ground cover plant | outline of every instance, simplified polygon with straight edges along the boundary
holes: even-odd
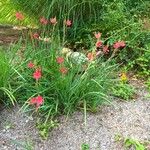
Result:
[[[129,137],[122,137],[122,136],[118,134],[119,135],[115,135],[115,141],[118,142],[122,142],[123,145],[127,150],[133,148],[131,149],[140,150],[148,150],[149,148],[149,141],[140,141],[136,139]]]
[[[132,87],[134,86],[132,86],[128,83],[129,79],[127,76],[128,75],[124,72],[120,74],[120,79],[119,81],[113,89],[113,92],[112,92],[114,96],[121,98],[124,100],[130,100],[134,98],[136,92],[134,88]]]

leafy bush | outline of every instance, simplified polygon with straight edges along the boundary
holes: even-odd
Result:
[[[91,46],[90,53],[86,54],[75,52],[63,47],[61,43],[58,35],[54,32],[51,32],[51,35],[46,34],[44,29],[39,36],[38,33],[29,33],[33,35],[31,37],[31,41],[27,39],[25,47],[20,46],[19,44],[14,47],[15,51],[19,49],[15,56],[13,54],[13,63],[12,63],[14,72],[13,77],[12,86],[15,94],[18,100],[28,106],[31,105],[35,105],[37,111],[40,107],[41,112],[48,112],[49,115],[53,116],[64,113],[69,114],[78,109],[84,109],[84,113],[87,110],[95,111],[98,105],[104,102],[109,102],[109,96],[111,88],[113,85],[115,65],[111,65],[110,59],[106,61],[104,61],[102,56],[96,56],[96,47]],[[67,31],[71,28],[66,25],[64,28],[65,32],[63,38],[66,38],[68,36]],[[99,37],[96,43],[101,44]],[[64,53],[64,49],[69,50],[66,55],[66,53]],[[55,24],[53,27],[53,31],[55,30]],[[50,38],[46,38],[47,35]],[[100,33],[97,34],[100,36]]]
[[[79,64],[75,64],[71,62],[65,57],[61,54],[61,48],[50,45],[47,48],[41,43],[39,47],[33,47],[29,42],[24,51],[24,56],[22,61],[18,62],[16,66],[14,65],[16,71],[15,84],[14,89],[18,89],[16,92],[17,99],[26,104],[30,104],[31,99],[40,95],[44,98],[44,104],[40,110],[45,111],[49,111],[53,114],[65,113],[69,114],[78,108],[82,108],[86,105],[87,109],[90,109],[91,111],[95,111],[97,106],[103,102],[109,101],[108,97],[111,87],[113,83],[113,79],[114,73],[113,75],[114,66],[111,66],[109,62],[103,62],[101,58],[95,60],[86,64],[85,63],[85,68],[83,71],[83,66]],[[61,58],[63,62],[58,63],[57,59]],[[35,80],[36,76],[39,75],[39,79]]]
[[[149,49],[150,51],[150,47],[147,43],[145,46],[145,48],[141,48],[139,52],[140,52],[135,58],[134,60],[130,62],[128,66],[131,68],[132,68],[141,75],[143,76],[143,75],[147,77],[150,75],[150,64],[149,66],[150,62],[150,53]]]
[[[115,96],[123,99],[126,100],[132,99],[135,93],[135,91],[133,87],[126,83],[121,83],[117,85],[113,90],[113,95]]]
[[[132,99],[135,93],[135,89],[130,85],[128,83],[128,78],[126,74],[127,73],[122,73],[120,78],[120,82],[118,82],[114,88],[112,90],[113,95],[115,96],[123,99],[126,100]]]
[[[116,135],[115,136],[115,141],[118,142],[122,142],[119,144],[122,144],[125,149],[129,149],[142,150],[147,150],[149,146],[149,141],[140,141],[136,139],[129,137],[123,137],[122,135],[118,134]]]

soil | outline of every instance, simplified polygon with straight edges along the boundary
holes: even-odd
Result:
[[[81,150],[81,146],[84,142],[90,146],[90,150],[125,150],[124,146],[119,142],[115,142],[115,136],[120,135],[123,137],[128,137],[136,139],[140,141],[150,141],[150,123],[149,125],[150,117],[150,98],[147,97],[148,93],[145,87],[141,81],[137,80],[132,80],[131,83],[136,89],[137,95],[135,99],[128,101],[123,101],[119,99],[114,99],[112,103],[114,105],[101,106],[96,114],[90,113],[87,114],[87,126],[84,125],[84,117],[83,112],[76,112],[66,121],[66,116],[62,116],[58,119],[59,121],[59,126],[51,131],[47,140],[43,140],[39,135],[38,129],[35,126],[35,121],[32,116],[31,116],[26,113],[19,111],[20,107],[16,106],[13,108],[7,109],[3,109],[0,113],[0,150],[30,150],[28,146],[33,146],[32,150]]]
[[[5,45],[5,46],[11,43],[12,43],[16,42],[19,38],[19,36],[21,32],[18,30],[14,30],[12,26],[4,26],[0,25],[0,46]]]

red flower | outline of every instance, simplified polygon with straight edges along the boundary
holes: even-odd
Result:
[[[65,20],[64,22],[67,27],[70,27],[72,25],[72,21],[68,19],[69,20]]]
[[[109,50],[107,45],[103,47],[103,50],[104,54],[108,54]]]
[[[40,23],[44,25],[47,25],[48,24],[48,20],[46,18],[42,17],[40,19]]]
[[[88,59],[91,61],[93,61],[95,57],[94,53],[90,52],[87,54]]]
[[[33,74],[33,78],[37,80],[38,81],[41,77],[42,76],[41,73],[41,69],[38,68],[38,70],[37,68]]]
[[[39,39],[39,34],[37,33],[35,33],[32,35],[34,39]]]
[[[57,57],[56,60],[58,64],[62,64],[64,62],[64,58],[62,57]]]
[[[32,104],[36,104],[36,98],[34,97],[31,99],[30,100],[29,104],[34,105]]]
[[[66,67],[62,67],[61,66],[60,71],[62,74],[67,74],[68,70]]]
[[[40,96],[34,97],[31,99],[30,100],[29,104],[31,105],[35,105],[37,110],[44,102],[44,101],[43,97],[39,95]]]
[[[43,97],[41,96],[37,96],[36,99],[36,106],[38,107],[42,105],[44,101]]]
[[[116,42],[113,46],[115,49],[117,49],[125,47],[126,45],[124,41],[120,41]]]
[[[99,48],[102,46],[102,41],[97,41],[96,43],[96,47]]]
[[[96,31],[94,34],[96,39],[99,39],[101,37],[101,33],[100,32],[96,33]]]
[[[30,61],[28,64],[28,68],[34,68],[34,64]]]
[[[16,15],[16,19],[20,20],[20,21],[24,19],[24,17],[22,13],[18,12],[16,12],[15,17]]]
[[[54,25],[58,23],[57,22],[56,17],[52,18],[50,18],[50,23]]]

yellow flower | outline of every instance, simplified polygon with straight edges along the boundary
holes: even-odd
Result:
[[[127,81],[127,77],[126,73],[122,73],[121,78],[122,81]]]

